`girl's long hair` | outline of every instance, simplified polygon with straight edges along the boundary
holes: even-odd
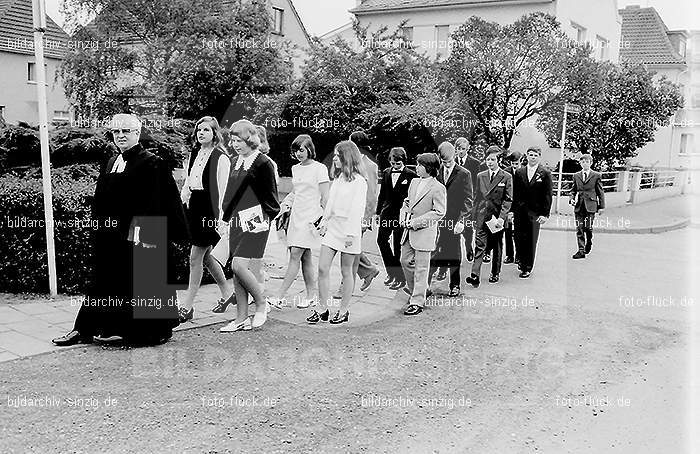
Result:
[[[366,179],[366,173],[360,152],[356,144],[349,140],[338,143],[335,148],[338,153],[341,165],[341,169],[335,168],[334,177],[336,178],[341,175],[348,181],[353,181],[355,176],[359,174],[361,176]]]
[[[196,122],[191,137],[193,150],[198,150],[202,147],[197,138],[198,127],[205,122],[211,129],[213,133],[212,142],[214,148],[218,148],[223,151],[224,150],[224,146],[222,134],[222,129],[219,124],[219,123],[215,117],[207,116],[201,118]]]

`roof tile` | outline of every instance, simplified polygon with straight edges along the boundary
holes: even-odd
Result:
[[[622,36],[620,50],[620,59],[624,62],[652,65],[685,64],[685,60],[674,47],[668,35],[668,30],[662,19],[654,8],[628,7],[620,10],[622,21]]]

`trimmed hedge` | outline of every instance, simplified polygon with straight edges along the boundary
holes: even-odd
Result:
[[[42,187],[40,168],[25,173],[13,172],[0,176],[0,276],[0,292],[23,293],[48,293],[48,273]],[[90,210],[99,166],[92,164],[78,164],[52,170],[56,258],[59,293],[76,294],[85,292],[91,280],[92,260],[92,231],[90,219]],[[176,250],[176,264],[175,269],[177,282],[187,284],[189,245],[177,245]]]
[[[113,154],[116,150],[110,133],[104,129],[76,128],[69,125],[61,125],[49,131],[49,142],[52,167],[61,167],[74,164],[91,163],[101,163]],[[0,173],[24,167],[37,167],[41,166],[40,142],[38,128],[23,125],[7,125],[0,129]],[[177,127],[166,127],[156,130],[143,129],[140,141],[144,148],[163,158],[172,168],[181,167],[188,146],[189,136],[193,127],[189,121],[180,120]]]

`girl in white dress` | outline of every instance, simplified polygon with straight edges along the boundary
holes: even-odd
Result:
[[[313,311],[306,321],[312,324],[327,320],[334,324],[346,323],[350,317],[348,309],[355,283],[355,259],[361,252],[362,221],[366,207],[367,182],[363,172],[362,157],[356,145],[350,141],[344,141],[336,145],[334,152],[334,166],[336,173],[319,231],[323,237],[319,262],[319,297],[323,312]],[[329,298],[329,275],[332,262],[337,252],[341,252],[341,272],[343,281],[349,285],[343,285],[343,291],[339,310],[330,319],[330,307],[333,303]]]
[[[281,214],[291,210],[287,232],[287,243],[289,250],[289,263],[282,285],[275,298],[268,299],[271,305],[279,307],[286,305],[285,295],[298,274],[301,265],[302,272],[306,288],[306,297],[295,303],[298,308],[307,308],[316,304],[313,296],[316,287],[315,272],[313,266],[311,249],[320,246],[321,238],[319,233],[320,221],[329,193],[329,176],[327,167],[315,160],[315,148],[311,137],[304,134],[297,137],[291,145],[291,151],[299,163],[292,167],[292,178],[293,190],[281,204]]]

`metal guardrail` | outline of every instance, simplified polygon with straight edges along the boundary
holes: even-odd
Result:
[[[639,190],[653,189],[667,187],[672,187],[680,182],[678,178],[679,170],[663,170],[618,171],[603,172],[602,177],[603,187],[605,192],[616,192],[621,188],[625,188],[628,192],[632,187],[633,178],[637,175],[639,179]],[[562,194],[566,196],[572,187],[574,173],[562,173]],[[552,172],[553,184],[553,194],[556,195],[558,186],[558,173]],[[626,177],[628,181],[620,181]]]

